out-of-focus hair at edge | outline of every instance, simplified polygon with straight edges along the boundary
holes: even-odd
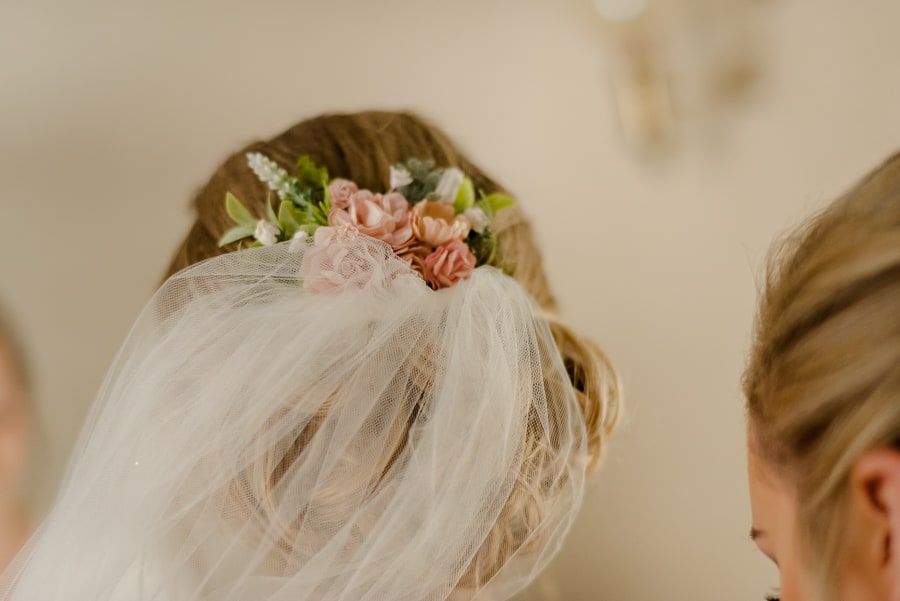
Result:
[[[782,241],[772,254],[759,309],[753,346],[744,378],[752,450],[796,488],[799,507],[799,523],[801,542],[823,592],[836,590],[844,538],[851,471],[857,459],[868,450],[900,447],[900,220],[900,154],[895,154],[824,210]]]
[[[35,444],[37,413],[33,398],[33,385],[25,349],[18,331],[4,307],[0,307],[0,387],[0,434],[3,452],[0,456],[0,508],[3,537],[0,541],[0,572],[24,542],[30,533],[37,497],[45,483],[39,482],[35,468]]]
[[[10,361],[24,388],[30,392],[32,381],[31,373],[29,369],[24,345],[22,341],[20,333],[11,320],[10,313],[4,305],[0,302],[0,345],[6,352]]]
[[[216,241],[232,226],[223,202],[227,191],[242,199],[257,216],[265,215],[266,188],[247,167],[245,156],[247,152],[260,152],[288,169],[301,154],[326,167],[331,175],[352,180],[362,188],[388,190],[390,166],[412,158],[433,159],[438,166],[457,167],[472,179],[476,188],[488,193],[503,191],[502,187],[460,152],[443,132],[413,113],[373,111],[349,114],[329,114],[303,121],[271,139],[253,143],[228,157],[192,199],[195,222],[170,263],[168,276],[201,261],[236,249],[233,245],[221,249]],[[493,222],[499,251],[512,277],[532,296],[548,323],[561,356],[582,410],[588,436],[585,463],[592,470],[602,458],[608,437],[620,419],[620,385],[616,372],[599,346],[576,333],[556,318],[557,304],[550,289],[530,222],[518,207],[501,210]],[[528,470],[523,470],[497,523],[480,548],[460,586],[476,589],[493,576],[530,536],[529,524],[538,521],[544,504],[554,501],[544,497],[539,483],[530,481]],[[254,492],[262,505],[277,476],[257,485]],[[527,440],[528,448],[539,448],[549,441]],[[295,457],[302,453],[302,444],[298,442]],[[562,404],[564,400],[551,398],[547,401]]]

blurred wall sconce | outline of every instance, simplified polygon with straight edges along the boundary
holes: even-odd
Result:
[[[759,81],[762,68],[763,9],[767,3],[759,0],[593,0],[594,8],[602,19],[607,41],[614,102],[623,134],[629,145],[642,152],[671,149],[686,130],[716,131],[728,109],[748,97]]]

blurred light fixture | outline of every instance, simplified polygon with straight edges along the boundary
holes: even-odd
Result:
[[[594,9],[603,17],[615,103],[623,134],[629,144],[641,152],[673,147],[676,140],[689,129],[706,133],[719,128],[726,110],[749,95],[760,77],[762,58],[762,15],[766,4],[753,0],[593,0]]]

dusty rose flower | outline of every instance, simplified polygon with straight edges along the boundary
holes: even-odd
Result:
[[[333,207],[344,209],[349,206],[351,197],[358,192],[358,188],[356,184],[349,180],[339,178],[331,182],[328,187],[329,197]]]
[[[434,289],[450,287],[461,281],[469,278],[476,265],[476,258],[467,245],[459,240],[453,240],[439,247],[425,259],[425,278]]]
[[[423,200],[414,206],[412,224],[413,232],[418,239],[434,247],[441,246],[453,240],[462,240],[470,232],[470,225],[466,217],[456,215],[453,206],[439,201],[433,201]]]
[[[333,208],[329,216],[329,224],[333,226],[348,224],[356,226],[361,233],[385,241],[396,249],[408,242],[413,235],[408,201],[400,193],[374,194],[367,190],[361,190],[351,196],[347,209]]]
[[[314,244],[306,250],[301,263],[301,275],[304,279],[304,290],[314,293],[327,293],[349,288],[365,288],[374,278],[381,278],[385,272],[390,250],[371,240],[367,243],[357,228],[349,223],[338,227],[319,226],[314,235]],[[379,251],[382,246],[385,252]]]

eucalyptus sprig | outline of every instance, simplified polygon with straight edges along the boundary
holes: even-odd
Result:
[[[415,159],[409,159],[405,165],[401,165],[409,174],[412,180],[409,184],[399,188],[396,191],[403,195],[411,205],[426,199],[435,192],[440,181],[443,170],[439,168],[435,168],[435,164],[433,160],[422,161]]]

